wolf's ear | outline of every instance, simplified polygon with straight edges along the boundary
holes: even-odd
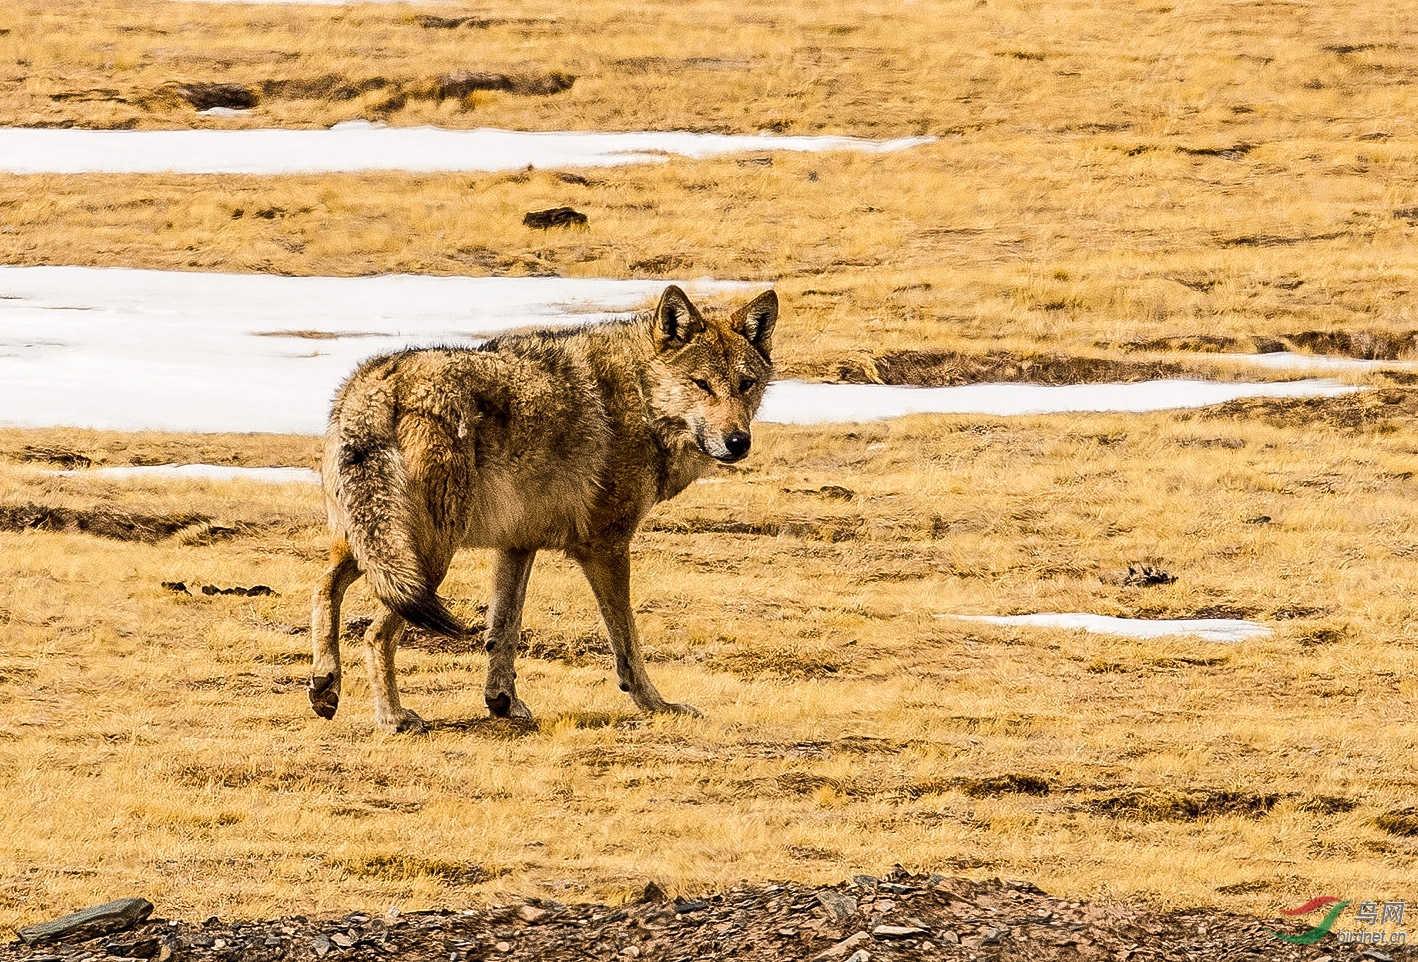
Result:
[[[775,291],[770,289],[734,313],[731,317],[733,328],[751,342],[767,359],[771,354],[771,344],[772,334],[778,315],[778,301]]]
[[[679,287],[672,285],[666,288],[656,309],[654,330],[657,349],[662,350],[681,346],[705,328],[704,320],[698,311],[690,302],[687,296]]]

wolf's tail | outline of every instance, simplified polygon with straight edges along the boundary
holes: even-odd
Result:
[[[407,621],[430,632],[458,638],[468,630],[436,594],[436,585],[441,577],[419,545],[434,545],[436,536],[428,509],[415,494],[404,457],[395,441],[391,423],[387,432],[362,424],[341,423],[337,412],[328,437],[324,476],[337,510],[336,527],[344,531],[352,552],[377,598]]]

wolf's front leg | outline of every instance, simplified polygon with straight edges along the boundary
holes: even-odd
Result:
[[[648,711],[700,715],[699,711],[690,705],[666,702],[648,677],[641,652],[630,599],[629,584],[630,566],[628,545],[621,545],[603,552],[575,554],[593,590],[608,633],[614,654],[620,688],[631,695],[637,707]]]
[[[516,691],[515,657],[520,640],[521,620],[527,586],[535,555],[535,550],[503,550],[498,553],[495,566],[493,594],[487,616],[486,647],[489,657],[485,700],[491,714],[496,717],[532,718],[531,710],[518,698]]]
[[[401,706],[395,673],[395,653],[405,625],[404,618],[385,608],[367,630],[370,680],[374,703],[376,727],[390,733],[422,733],[427,731],[427,725],[421,717],[414,712]]]

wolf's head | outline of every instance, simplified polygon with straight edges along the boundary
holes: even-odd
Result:
[[[730,463],[746,457],[751,443],[750,425],[772,373],[771,338],[778,311],[777,295],[770,289],[729,315],[702,315],[679,287],[667,287],[655,311],[653,326],[655,356],[652,364],[651,405],[657,418],[683,423],[700,451],[721,462]]]

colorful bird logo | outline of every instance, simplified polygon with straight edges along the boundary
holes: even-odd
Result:
[[[1333,904],[1321,922],[1313,928],[1303,934],[1292,936],[1270,931],[1270,934],[1288,943],[1308,946],[1318,941],[1328,933],[1343,910],[1352,900],[1341,901],[1334,896],[1320,896],[1292,909],[1282,910],[1282,914],[1289,916],[1298,916],[1307,914],[1325,906]]]

